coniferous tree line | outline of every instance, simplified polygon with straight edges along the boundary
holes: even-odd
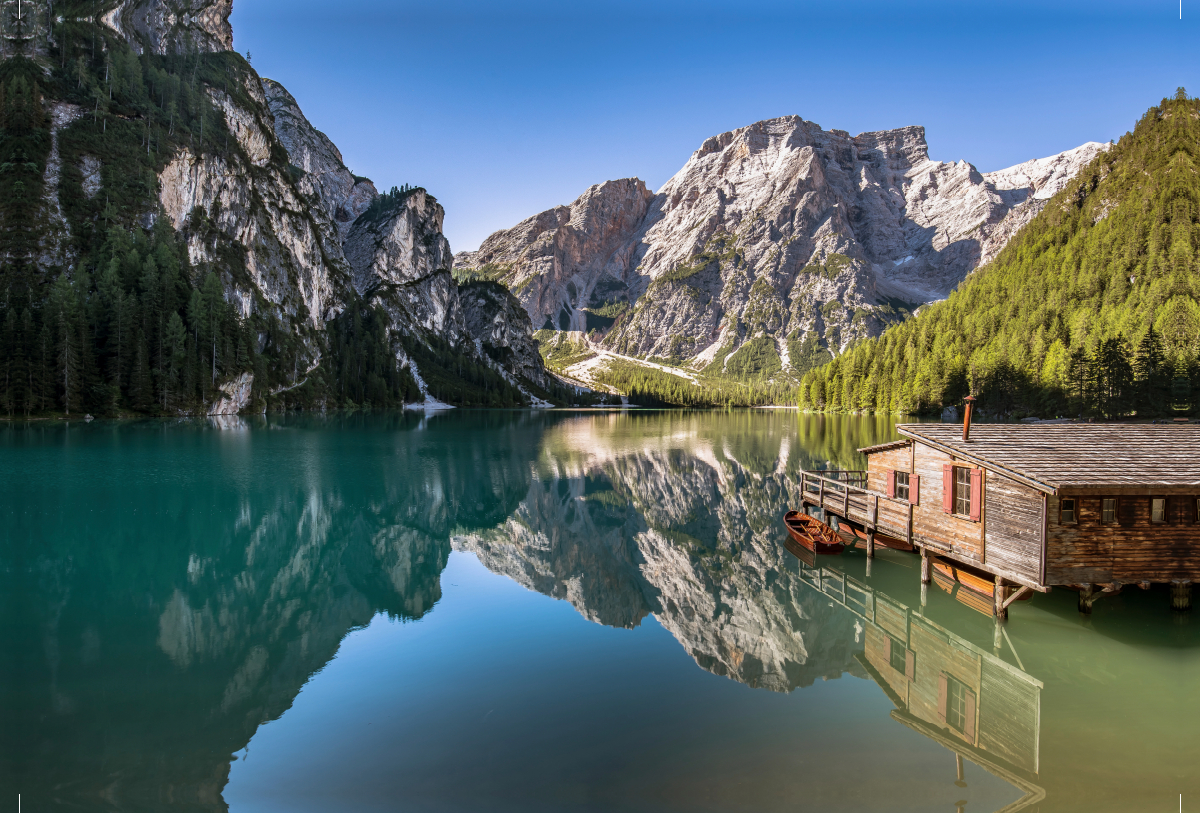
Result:
[[[241,373],[254,373],[254,408],[270,403],[283,408],[321,404],[392,406],[420,399],[416,383],[402,363],[402,338],[389,334],[386,318],[377,307],[355,301],[320,334],[303,337],[323,350],[320,366],[314,367],[295,325],[282,324],[271,312],[228,293],[247,281],[244,250],[221,242],[209,214],[196,210],[182,228],[213,243],[218,260],[198,267],[191,265],[185,241],[159,213],[158,175],[181,148],[228,157],[242,148],[210,94],[227,95],[243,110],[259,109],[244,87],[253,72],[239,54],[190,52],[169,56],[135,53],[116,33],[85,21],[93,10],[91,3],[59,4],[48,41],[50,74],[37,61],[18,55],[0,62],[0,415],[28,416],[40,413],[167,414],[200,410],[222,396],[219,388]],[[474,390],[495,390],[504,404],[520,400],[493,371],[464,370],[470,360],[451,348],[441,348],[429,361],[445,369],[432,372],[446,401],[491,401]],[[83,114],[58,132],[61,218],[45,203],[44,180],[52,142],[49,109],[60,102],[77,106]],[[277,142],[269,160],[288,177],[297,178]],[[399,205],[415,188],[406,186],[381,196],[382,206]],[[54,242],[65,245],[66,267],[50,265]],[[95,159],[101,178],[84,178],[85,158]],[[458,382],[452,370],[463,370],[471,381]]]
[[[728,408],[795,403],[798,393],[794,384],[786,380],[775,382],[768,381],[740,382],[731,379],[701,378],[699,384],[694,384],[680,376],[622,360],[610,359],[605,366],[592,373],[596,380],[626,394],[631,404],[646,407]]]
[[[832,411],[927,412],[958,402],[968,394],[979,396],[981,408],[991,413],[1144,418],[1186,414],[1200,410],[1200,194],[1197,171],[1200,160],[1200,103],[1180,91],[1149,111],[1126,136],[1091,164],[1015,237],[994,262],[972,275],[945,301],[924,308],[919,316],[850,348],[828,364],[807,374],[801,383],[800,404],[809,408]]]

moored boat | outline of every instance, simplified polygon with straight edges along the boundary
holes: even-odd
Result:
[[[843,551],[845,544],[844,540],[830,527],[808,515],[797,511],[789,511],[783,519],[793,540],[812,552],[823,554],[838,554]]]

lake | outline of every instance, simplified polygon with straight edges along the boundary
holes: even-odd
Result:
[[[1195,726],[1200,647],[1195,616],[1171,612],[1166,590],[1126,591],[1080,616],[1073,592],[1058,590],[1016,604],[1001,628],[960,588],[935,582],[922,591],[916,556],[888,550],[799,558],[784,545],[783,511],[798,504],[801,469],[862,467],[857,448],[895,438],[891,418],[802,416],[790,411],[704,412],[453,411],[439,414],[264,417],[244,420],[0,425],[0,806],[26,810],[367,811],[1175,811],[1200,808]]]

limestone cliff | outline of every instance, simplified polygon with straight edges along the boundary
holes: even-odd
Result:
[[[595,185],[571,206],[553,209],[488,238],[479,250],[456,257],[458,271],[501,280],[521,299],[536,327],[606,330],[605,347],[634,356],[666,358],[719,373],[747,342],[764,339],[779,368],[801,372],[800,345],[810,335],[835,353],[853,339],[875,335],[923,303],[945,297],[976,265],[993,257],[1015,231],[1106,145],[1091,143],[1065,153],[984,176],[968,163],[930,161],[923,127],[851,135],[791,116],[762,122],[708,139],[674,177],[652,196],[637,179]]]
[[[546,384],[540,355],[524,350],[533,343],[528,320],[514,319],[502,300],[474,300],[475,311],[493,304],[499,309],[472,321],[485,333],[470,334],[453,276],[451,248],[442,233],[443,209],[423,188],[380,196],[372,181],[352,175],[334,143],[308,121],[294,97],[278,82],[261,79],[249,65],[235,56],[225,59],[218,53],[232,48],[231,0],[125,0],[99,12],[99,20],[138,51],[161,55],[201,51],[221,60],[223,85],[203,90],[217,120],[201,124],[229,132],[218,148],[189,140],[169,154],[157,172],[159,208],[186,243],[189,262],[201,275],[211,270],[220,274],[227,298],[241,318],[271,325],[260,333],[260,352],[267,343],[287,344],[291,370],[274,392],[300,387],[321,363],[326,352],[325,328],[353,301],[357,307],[384,306],[396,358],[409,367],[422,389],[424,380],[410,351],[413,343],[440,342],[471,364],[492,366],[519,386],[524,381]],[[45,240],[47,257],[66,267],[71,259],[59,238]],[[499,346],[521,348],[516,357],[487,355],[482,345],[499,339]],[[54,184],[46,199],[53,203],[58,175],[47,172]],[[104,169],[95,158],[92,175],[103,175]],[[247,406],[224,400],[221,410]],[[152,210],[143,217],[149,223],[156,215]]]

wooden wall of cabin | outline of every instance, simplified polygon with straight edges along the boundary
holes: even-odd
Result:
[[[913,518],[914,543],[930,546],[932,550],[945,552],[965,562],[983,563],[983,524],[986,520],[987,505],[984,500],[983,520],[978,522],[964,516],[944,513],[943,508],[943,465],[950,463],[975,469],[971,463],[955,460],[945,453],[917,442],[914,454],[914,471],[920,478],[920,490]]]
[[[1043,520],[1043,493],[1001,475],[988,471],[984,479],[984,520],[985,538],[984,561],[986,566],[1006,571],[1037,585],[1042,584]]]
[[[1128,513],[1124,522],[1105,523],[1101,521],[1101,495],[1075,495],[1065,491],[1048,499],[1048,513],[1046,567],[1046,585],[1128,583],[1146,581],[1158,583],[1180,580],[1200,581],[1200,525],[1195,522],[1195,509],[1175,521],[1162,524],[1151,523],[1151,494],[1116,496],[1119,501],[1127,501]],[[1076,523],[1062,523],[1061,504],[1063,499],[1076,499]],[[1156,494],[1152,496],[1191,500],[1194,507],[1195,494]]]
[[[888,493],[888,471],[895,471],[912,472],[912,452],[911,447],[906,447],[873,453],[868,456],[868,488],[884,494]]]

